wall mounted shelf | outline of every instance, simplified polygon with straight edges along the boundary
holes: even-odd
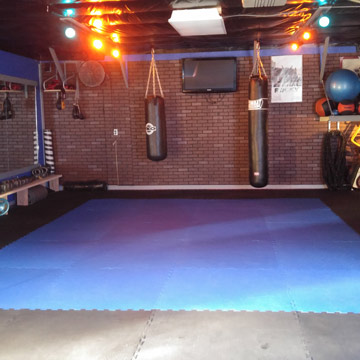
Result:
[[[43,90],[44,93],[57,93],[62,91],[59,89],[55,89],[51,90],[47,89],[48,90]],[[65,93],[75,92],[77,90],[73,89],[65,89]]]
[[[19,92],[24,93],[26,99],[27,97],[28,99],[28,86],[32,86],[36,87],[38,85],[36,81],[25,79],[15,77],[4,75],[0,75],[0,81],[4,83],[8,82],[11,83],[19,84],[23,85],[23,89],[21,90],[2,90],[0,91],[4,93],[9,92]]]
[[[26,84],[24,87],[24,89],[20,90],[0,90],[0,93],[20,93],[24,94],[25,98],[28,98],[28,89]]]
[[[24,93],[24,90],[0,90],[0,93]]]
[[[329,122],[327,121],[334,122],[360,122],[360,115],[330,115],[332,116],[320,117],[319,116],[319,121],[324,122]]]
[[[58,74],[56,71],[56,73],[48,78],[44,81],[43,82],[43,92],[54,92],[56,93],[62,91],[59,89],[47,89],[47,83],[51,81],[52,80],[57,82],[56,87],[58,87],[62,85],[63,86],[66,93],[69,92],[75,92],[75,89],[67,89],[66,86],[68,86],[67,81],[73,78],[75,78],[75,74],[73,74],[65,78],[63,82],[60,82],[60,80],[58,80]],[[65,68],[65,77],[66,75],[66,66]]]

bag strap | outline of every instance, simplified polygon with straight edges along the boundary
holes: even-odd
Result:
[[[155,60],[155,52],[153,48],[151,52],[152,54],[152,58],[151,60],[149,72],[147,84],[145,96],[147,99],[150,82],[152,76],[153,93],[154,98],[156,95],[156,86],[155,75],[157,80],[161,96],[162,97],[164,98],[164,95],[162,89],[161,84],[158,73]]]
[[[254,41],[254,47],[253,64],[252,73],[251,71],[250,77],[258,75],[261,79],[263,74],[266,78],[267,77],[266,72],[263,66],[263,64],[260,57],[260,44],[258,41]]]
[[[78,104],[80,96],[79,82],[79,78],[77,73],[76,75],[76,79],[75,92],[75,104]]]

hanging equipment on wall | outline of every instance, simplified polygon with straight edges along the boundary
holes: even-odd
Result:
[[[347,174],[346,163],[346,140],[343,134],[338,130],[327,131],[324,138],[322,163],[323,169],[323,178],[327,186],[331,190],[341,190],[347,188],[346,183]]]
[[[359,127],[355,130],[354,131],[353,135],[351,137],[351,142],[358,147],[360,147],[360,142],[359,144],[356,140],[357,137],[360,133],[360,126],[357,126]]]
[[[56,108],[59,110],[64,110],[65,108],[65,103],[66,93],[64,88],[62,87],[58,93],[57,94]]]
[[[13,110],[12,105],[9,99],[8,94],[9,93],[5,93],[5,98],[2,105],[2,109],[0,117],[1,120],[5,120],[13,118]]]
[[[249,138],[249,179],[252,186],[257,188],[266,186],[268,182],[267,137],[268,96],[268,79],[260,57],[260,47],[259,42],[255,41],[254,44],[254,49],[253,68],[249,80],[249,91],[248,114]]]
[[[38,164],[39,160],[39,156],[38,151],[39,151],[38,138],[38,134],[36,129],[34,132],[33,130],[33,137],[34,153],[34,164]]]
[[[54,174],[55,172],[55,166],[53,149],[52,132],[51,130],[45,129],[44,132],[44,138],[45,158],[45,162],[46,166],[49,166],[50,170],[50,174]]]
[[[73,119],[78,119],[82,120],[86,118],[85,117],[81,111],[79,103],[80,94],[79,85],[79,79],[77,75],[76,77],[76,83],[75,98],[73,106],[72,115]]]
[[[149,160],[158,161],[165,159],[167,155],[167,142],[166,125],[164,101],[164,97],[155,61],[154,53],[154,49],[152,49],[152,59],[150,65],[149,75],[147,85],[145,96],[145,114],[146,134],[147,156]],[[153,90],[153,95],[148,95],[148,91],[151,77],[152,78]],[[155,74],[156,76],[161,96],[156,95],[156,85]]]

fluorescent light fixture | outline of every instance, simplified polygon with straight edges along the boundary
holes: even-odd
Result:
[[[286,0],[242,0],[242,4],[244,8],[251,8],[266,7],[270,7],[283,6],[286,4]]]
[[[171,18],[168,20],[169,22],[181,36],[190,36],[213,35],[217,35],[226,34],[225,24],[222,17],[220,16],[218,8],[213,8],[195,9],[177,10],[173,10]]]

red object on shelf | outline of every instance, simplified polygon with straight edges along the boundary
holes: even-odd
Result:
[[[23,90],[23,86],[21,84],[15,83],[10,83],[10,89],[12,90],[19,91]]]
[[[46,89],[48,90],[52,90],[61,89],[61,84],[60,80],[56,79],[54,79],[50,81],[46,84]]]

